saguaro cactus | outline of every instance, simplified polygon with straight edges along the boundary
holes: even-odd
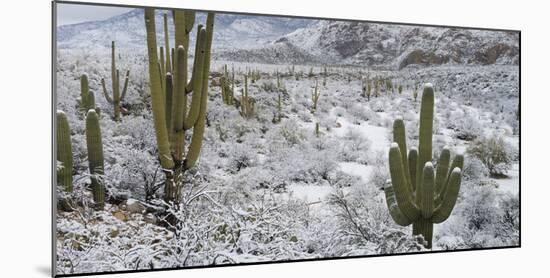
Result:
[[[450,165],[451,155],[449,149],[445,148],[441,152],[435,172],[432,163],[432,137],[434,113],[434,93],[430,83],[424,87],[421,106],[419,134],[419,149],[410,149],[407,157],[406,135],[403,120],[399,119],[394,121],[393,130],[393,141],[389,153],[389,162],[392,185],[385,188],[386,201],[391,216],[397,224],[404,226],[413,225],[413,234],[423,236],[426,241],[426,248],[432,247],[433,224],[445,221],[450,215],[456,202],[460,187],[461,179],[461,170],[463,166],[463,155],[456,155]]]
[[[112,41],[111,50],[111,68],[112,90],[112,98],[107,90],[104,78],[101,79],[103,91],[105,98],[108,102],[114,106],[114,117],[115,121],[119,121],[120,117],[121,103],[125,98],[128,86],[129,76],[130,71],[128,69],[126,72],[122,94],[120,91],[120,74],[119,69],[116,68],[116,58],[115,43],[116,42]]]
[[[234,85],[234,80],[233,78],[230,82],[229,80],[229,76],[227,68],[227,65],[224,65],[224,73],[220,79],[220,83],[222,95],[222,99],[225,104],[229,105],[233,105],[234,103],[234,95],[233,91]]]
[[[86,138],[88,155],[89,169],[93,194],[93,198],[97,209],[101,211],[104,207],[105,199],[105,188],[103,180],[104,170],[104,162],[103,149],[100,126],[99,122],[99,118],[95,110],[90,109],[86,116]]]
[[[81,83],[81,90],[79,103],[79,107],[83,112],[83,114],[86,114],[89,109],[96,109],[95,96],[93,92],[89,90],[89,87],[88,78],[86,74],[82,74],[80,79]]]
[[[310,112],[315,113],[316,109],[317,111],[317,106],[320,95],[320,93],[318,89],[318,82],[316,78],[315,86],[314,89],[312,93],[312,111]]]
[[[183,184],[183,176],[184,172],[195,165],[200,153],[205,126],[208,95],[208,81],[210,69],[210,53],[212,41],[214,22],[214,13],[208,13],[205,30],[201,24],[197,26],[197,39],[191,80],[188,84],[187,59],[189,44],[189,34],[193,27],[195,19],[194,12],[178,10],[172,11],[175,31],[175,41],[176,49],[172,58],[174,66],[172,74],[166,74],[167,89],[164,93],[161,83],[161,76],[158,65],[157,46],[155,23],[155,12],[153,8],[146,8],[144,17],[146,28],[149,63],[150,88],[155,130],[161,165],[166,176],[164,200],[168,202],[179,201]],[[185,152],[185,132],[193,128],[193,134],[187,152]],[[192,99],[188,108],[188,96],[192,92]],[[168,91],[171,91],[172,98],[166,98]]]
[[[72,185],[72,181],[73,158],[72,154],[71,133],[69,124],[66,116],[63,111],[58,110],[56,114],[56,120],[57,126],[56,135],[57,143],[56,158],[61,164],[57,169],[57,181],[59,185],[61,185],[65,192],[72,192],[73,187]]]
[[[246,74],[244,77],[244,85],[243,92],[241,98],[241,109],[240,113],[244,118],[248,118],[249,119],[254,117],[255,115],[255,99],[249,96],[248,89],[248,77]]]

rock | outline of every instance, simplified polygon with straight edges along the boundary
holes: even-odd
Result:
[[[112,228],[109,234],[111,238],[114,238],[118,236],[120,232],[118,228],[114,227],[115,228]]]
[[[146,209],[144,205],[139,202],[138,200],[132,199],[128,199],[126,202],[126,208],[128,212],[133,213],[141,213]]]
[[[338,128],[342,127],[342,124],[340,122],[336,122],[336,128]]]
[[[117,211],[113,213],[113,216],[119,220],[122,221],[126,221],[128,220],[128,216],[122,211]]]
[[[150,213],[149,213],[145,215],[143,219],[146,223],[153,224],[157,224],[157,218],[154,214]]]

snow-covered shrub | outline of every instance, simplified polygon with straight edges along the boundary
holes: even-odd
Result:
[[[351,175],[346,173],[342,171],[334,171],[328,178],[329,183],[330,185],[338,188],[349,187],[358,186],[363,184],[361,178],[355,175]]]
[[[462,177],[466,180],[474,180],[472,181],[484,179],[489,176],[489,172],[487,168],[479,158],[471,156],[469,156],[465,159],[464,164],[464,166],[462,170]]]
[[[342,190],[339,190],[329,196],[328,201],[331,208],[335,214],[338,227],[337,232],[338,237],[337,241],[345,247],[340,256],[378,254],[402,253],[420,251],[424,250],[419,239],[411,235],[407,229],[394,224],[380,195],[371,190],[356,188],[346,195]]]
[[[461,119],[456,119],[457,123],[454,123],[455,135],[456,138],[467,141],[471,141],[477,138],[483,134],[483,129],[481,124],[479,120],[467,114],[460,118]]]
[[[242,170],[242,169],[254,166],[258,163],[257,159],[258,160],[256,151],[246,144],[236,144],[232,145],[228,155],[229,163],[227,170],[233,173],[236,173]]]
[[[282,137],[287,142],[292,145],[294,145],[300,143],[304,138],[304,136],[298,125],[296,121],[290,120],[289,121],[285,121],[280,125],[279,129],[279,133]]]
[[[359,131],[354,129],[349,129],[342,139],[340,143],[340,151],[339,156],[342,161],[351,162],[356,162],[364,164],[368,161],[368,152],[372,143],[370,140]]]
[[[448,221],[442,223],[438,234],[434,234],[437,248],[446,249],[482,248],[515,245],[519,244],[519,224],[518,220],[519,210],[519,201],[516,195],[501,193],[497,188],[490,186],[481,186],[476,183],[465,183],[461,189],[461,195],[453,212]]]
[[[354,125],[355,124],[360,124],[361,121],[365,121],[369,120],[369,116],[370,116],[367,112],[367,110],[360,104],[353,104],[348,110],[349,115],[352,117]]]
[[[512,149],[506,141],[500,136],[491,135],[486,137],[480,138],[476,140],[468,147],[467,151],[469,155],[477,158],[485,165],[492,176],[498,176],[505,175],[512,166]]]

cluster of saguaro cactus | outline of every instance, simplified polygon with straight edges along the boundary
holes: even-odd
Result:
[[[86,116],[86,138],[88,155],[89,169],[91,181],[91,185],[93,194],[93,199],[95,203],[96,209],[102,210],[104,208],[105,200],[105,189],[103,176],[104,174],[104,163],[103,148],[99,118],[95,110],[90,109]]]
[[[247,118],[249,119],[254,117],[255,115],[255,99],[249,96],[248,87],[248,75],[244,75],[244,85],[240,102],[240,106],[241,110],[240,113],[242,117]]]
[[[444,148],[441,153],[435,171],[432,162],[432,138],[434,114],[434,93],[431,84],[426,84],[422,98],[419,132],[419,146],[418,151],[412,147],[407,154],[406,135],[403,120],[399,119],[394,121],[393,130],[393,141],[389,153],[389,162],[392,185],[385,188],[386,201],[391,216],[396,223],[402,226],[413,225],[413,235],[423,235],[426,242],[426,248],[432,247],[433,224],[445,221],[450,215],[456,202],[460,187],[461,179],[461,170],[463,166],[463,155],[456,155],[451,164],[451,155],[448,149]]]
[[[227,65],[224,65],[224,72],[220,79],[220,83],[222,95],[222,99],[225,104],[230,105],[234,105],[234,72],[232,73],[232,77],[230,81],[228,72],[227,68]]]
[[[248,78],[249,78],[251,83],[256,83],[261,77],[260,71],[258,70],[249,70],[247,74]]]
[[[195,19],[195,13],[191,11],[173,10],[172,14],[174,23],[176,48],[172,58],[173,68],[172,73],[166,73],[165,90],[163,91],[159,67],[155,21],[155,9],[146,7],[144,17],[146,28],[149,63],[150,88],[155,131],[159,153],[160,162],[166,177],[164,199],[168,202],[180,200],[184,172],[194,166],[200,154],[205,127],[208,95],[208,82],[210,70],[210,60],[214,21],[214,13],[208,13],[205,29],[201,24],[197,28],[197,36],[191,80],[188,84],[187,59],[189,48],[189,33],[192,31]],[[185,132],[193,128],[193,134],[186,153],[185,151]],[[188,106],[188,94],[192,94],[192,99]]]
[[[112,91],[112,97],[107,90],[106,85],[104,78],[101,79],[103,91],[105,98],[109,103],[113,105],[114,109],[114,117],[115,121],[119,121],[121,112],[121,103],[125,98],[127,91],[130,71],[127,69],[124,80],[124,84],[121,93],[120,88],[120,72],[116,65],[116,58],[115,43],[116,42],[112,41],[111,48],[111,69]]]
[[[311,112],[314,113],[317,109],[318,102],[320,95],[320,93],[318,87],[318,82],[316,79],[315,84],[315,86],[312,92],[312,108]]]
[[[366,77],[361,79],[361,83],[362,93],[363,97],[366,97],[369,102],[370,100],[370,99],[372,88],[371,82],[368,76]]]
[[[56,122],[57,126],[56,135],[56,153],[57,159],[61,164],[57,169],[57,181],[60,186],[67,192],[72,192],[73,188],[72,180],[73,159],[71,139],[71,132],[69,124],[66,116],[64,112],[58,110],[56,113]]]
[[[83,112],[84,114],[90,109],[96,109],[95,98],[95,96],[93,92],[89,90],[88,78],[86,74],[82,74],[80,79],[81,85],[81,90],[79,104],[80,108]]]

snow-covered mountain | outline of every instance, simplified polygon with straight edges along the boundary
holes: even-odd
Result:
[[[279,39],[276,43],[299,46],[303,51],[333,63],[379,65],[385,65],[394,68],[402,68],[412,64],[434,65],[451,64],[485,65],[492,64],[517,64],[519,55],[518,34],[513,32],[503,32],[433,27],[419,27],[400,25],[368,23],[335,21],[322,20],[305,28],[298,30]]]
[[[519,33],[511,32],[432,27],[420,27],[401,25],[324,20],[302,19],[284,17],[223,14],[217,14],[213,48],[213,57],[219,59],[262,63],[341,64],[378,66],[396,69],[400,69],[410,65],[426,65],[459,64],[466,65],[519,64]],[[101,21],[88,22],[58,27],[58,47],[62,49],[109,47],[111,39],[117,41],[118,47],[145,51],[145,32],[142,9],[136,9],[130,12]],[[158,10],[157,15],[159,40],[162,33],[162,14],[166,12]],[[196,22],[204,22],[206,15],[198,12]],[[170,30],[173,39],[173,26],[170,21]]]
[[[136,9],[127,13],[104,20],[61,26],[57,28],[57,41],[59,49],[110,47],[110,41],[115,40],[119,48],[141,49],[146,50],[145,36],[144,15],[143,9]],[[219,50],[251,49],[261,47],[279,37],[311,24],[312,20],[280,17],[258,16],[226,14],[217,14],[215,23],[213,48]],[[167,12],[169,20],[169,31],[173,41],[174,30],[170,11],[156,10],[157,32],[160,44],[163,40],[162,15]],[[202,24],[206,21],[206,13],[198,12],[195,23]],[[190,40],[194,41],[194,36],[192,32]],[[193,42],[189,45],[193,47]]]

